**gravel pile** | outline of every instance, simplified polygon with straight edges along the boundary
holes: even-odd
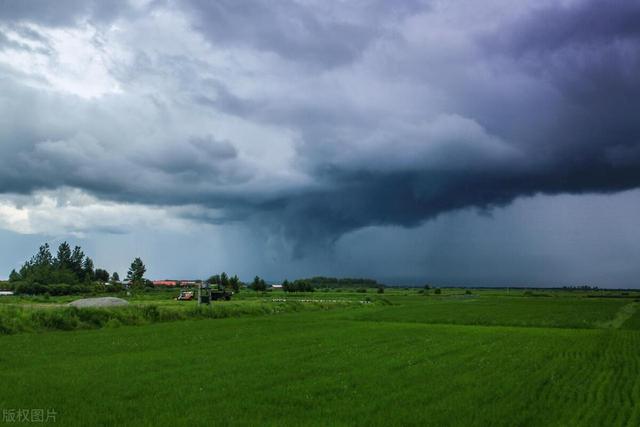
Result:
[[[119,298],[111,297],[101,297],[97,298],[90,298],[75,300],[67,305],[80,308],[85,307],[108,307],[125,306],[129,304],[127,301]]]

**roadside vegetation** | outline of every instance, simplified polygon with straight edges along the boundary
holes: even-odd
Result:
[[[173,301],[146,300],[146,302],[138,301],[128,306],[122,307],[79,308],[65,305],[45,303],[17,304],[0,304],[0,335],[27,332],[40,332],[56,330],[96,329],[106,327],[115,327],[147,324],[151,323],[200,319],[215,319],[233,317],[261,316],[303,311],[327,310],[355,305],[346,300],[342,301],[305,301],[285,300],[275,301],[254,299],[236,302],[227,302],[215,304],[209,306],[197,305],[193,302],[182,305]]]

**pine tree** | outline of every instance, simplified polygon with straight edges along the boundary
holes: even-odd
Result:
[[[220,284],[224,290],[230,287],[229,279],[227,274],[226,272],[222,272],[220,276]]]
[[[127,280],[134,286],[141,286],[144,282],[144,275],[146,272],[146,268],[144,264],[141,259],[137,256],[132,263],[127,274]]]
[[[46,244],[40,246],[38,253],[32,258],[31,265],[39,267],[49,267],[53,264],[53,260],[48,243],[44,243]]]
[[[22,280],[21,279],[21,277],[19,273],[17,273],[15,269],[13,269],[10,274],[9,279],[9,281],[13,282]]]
[[[55,263],[58,269],[68,269],[72,270],[72,263],[71,259],[72,253],[69,244],[65,241],[59,245]]]
[[[80,246],[75,246],[73,251],[70,257],[70,267],[73,272],[78,278],[80,280],[84,280],[84,258],[85,256]]]
[[[94,278],[94,264],[91,258],[87,257],[86,257],[83,263],[82,270],[82,272],[84,280],[88,281],[92,281]]]
[[[240,281],[237,275],[235,275],[229,279],[229,283],[234,293],[235,293],[239,292],[240,288]]]

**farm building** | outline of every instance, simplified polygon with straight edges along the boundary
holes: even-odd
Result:
[[[171,280],[157,280],[152,282],[154,286],[158,286],[173,287],[178,286],[179,282]]]
[[[191,286],[195,285],[201,281],[193,280],[172,280],[166,279],[164,280],[160,280],[152,281],[153,285],[159,287],[166,287],[187,286]]]

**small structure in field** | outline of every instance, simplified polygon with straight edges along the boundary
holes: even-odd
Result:
[[[101,297],[97,298],[89,298],[81,299],[73,301],[67,305],[80,308],[89,307],[108,307],[127,306],[129,303],[125,300],[120,298],[110,297]]]

